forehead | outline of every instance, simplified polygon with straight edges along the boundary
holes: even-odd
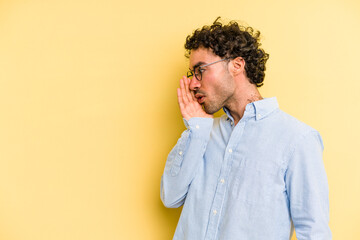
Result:
[[[220,57],[214,54],[211,49],[201,47],[195,50],[191,50],[189,61],[190,59],[190,61],[189,65],[191,69],[195,66],[195,67],[198,66],[205,64],[210,63],[219,59],[220,59]]]

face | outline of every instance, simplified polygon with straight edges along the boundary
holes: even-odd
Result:
[[[190,90],[194,91],[195,96],[200,104],[204,107],[205,112],[209,114],[213,114],[218,111],[225,106],[229,102],[232,97],[234,93],[235,88],[233,79],[228,70],[228,61],[222,61],[217,63],[204,67],[205,71],[202,73],[202,79],[203,80],[199,81],[193,76],[190,83]],[[207,64],[220,60],[221,58],[213,53],[210,49],[200,48],[191,51],[190,58],[190,70],[197,66],[201,66]]]

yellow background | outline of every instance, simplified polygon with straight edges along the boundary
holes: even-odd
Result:
[[[330,190],[330,225],[334,239],[360,239],[360,192],[359,125],[360,109],[359,105],[360,5],[357,0],[317,1],[258,1],[254,0],[196,1],[174,1],[162,0],[148,1],[32,0],[1,0],[0,8],[0,240],[88,240],[145,239],[164,240],[172,238],[181,209],[165,209],[160,200],[160,180],[167,155],[184,129],[177,103],[176,92],[178,81],[187,70],[188,62],[185,58],[183,46],[185,39],[194,29],[213,22],[218,15],[227,20],[239,20],[261,31],[263,47],[270,55],[264,85],[259,89],[263,97],[277,96],[281,109],[319,130],[324,140],[324,162],[328,177]]]

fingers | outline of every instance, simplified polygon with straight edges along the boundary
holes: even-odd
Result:
[[[189,101],[190,101],[194,100],[191,94],[191,92],[189,88],[190,83],[190,79],[185,77],[184,75],[185,88],[187,97]]]
[[[186,78],[187,84],[188,93],[188,97],[189,99],[194,101],[197,102],[197,99],[196,99],[194,91],[190,89],[190,84],[191,80],[190,78]]]
[[[181,97],[181,92],[180,88],[177,88],[177,92],[179,107],[181,103],[182,104],[183,104],[182,95]]]
[[[187,120],[189,120],[189,114],[188,116],[187,112],[185,108],[185,105],[183,101],[182,92],[180,88],[177,88],[178,101],[179,105],[180,111],[184,119],[185,118]]]
[[[189,91],[191,92],[191,96],[193,100],[193,101],[197,101],[197,99],[196,99],[194,91]]]
[[[198,103],[194,94],[194,91],[189,90],[190,82],[191,80],[185,76],[180,80],[180,88],[177,88],[177,92],[178,102],[182,116],[187,120],[195,116],[202,116],[204,112],[203,111],[200,104]]]
[[[186,104],[190,101],[189,100],[187,96],[185,84],[185,81],[184,76],[181,80],[180,78],[180,87],[182,98],[184,103]]]

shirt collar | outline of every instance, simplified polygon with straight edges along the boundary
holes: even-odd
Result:
[[[269,98],[264,98],[260,100],[252,102],[247,104],[245,108],[244,116],[254,116],[255,114],[255,120],[259,120],[265,117],[278,108],[279,108],[278,102],[276,97],[273,97]],[[233,117],[231,115],[229,111],[226,107],[222,108],[229,118],[233,121]]]

